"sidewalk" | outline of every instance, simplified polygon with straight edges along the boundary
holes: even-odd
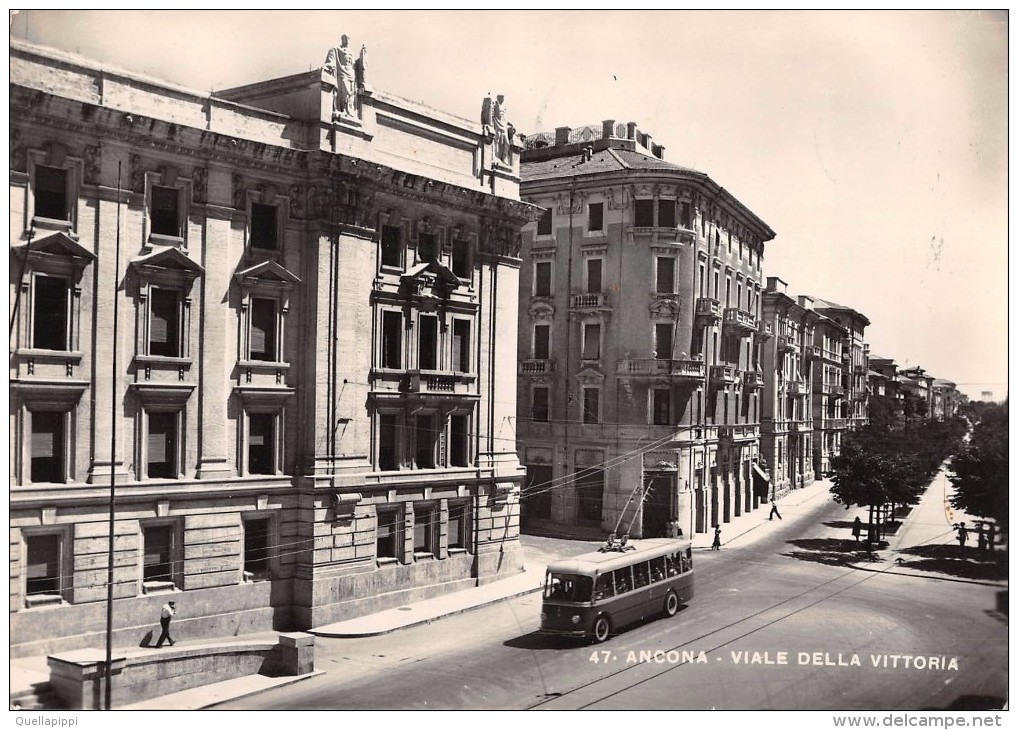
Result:
[[[771,507],[769,502],[765,502],[753,511],[734,518],[731,522],[721,524],[721,533],[722,549],[730,547],[739,548],[752,544],[765,535],[764,526],[779,522],[779,518],[769,519]],[[817,479],[811,484],[798,489],[792,490],[776,501],[781,522],[795,522],[807,511],[807,507],[830,497],[830,481],[826,479]],[[694,549],[710,549],[713,542],[713,527],[708,532],[694,535],[691,540]]]
[[[995,552],[977,551],[977,533],[971,529],[967,546],[962,549],[957,542],[957,535],[954,525],[963,522],[973,526],[978,519],[952,508],[949,501],[953,491],[943,467],[931,481],[920,501],[905,518],[896,533],[887,537],[887,547],[874,551],[871,559],[850,563],[850,567],[871,572],[998,586],[1007,586],[1006,570],[1003,578],[998,578],[994,561],[1005,554],[1006,546],[998,544]],[[859,508],[848,514],[849,520],[857,515],[865,522],[868,518],[868,509]]]

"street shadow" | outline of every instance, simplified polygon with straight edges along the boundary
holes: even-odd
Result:
[[[908,556],[902,564],[910,569],[975,580],[997,581],[1008,579],[1008,563],[1007,554],[1001,551],[990,552],[986,551],[981,552],[974,548],[954,545],[922,545],[904,549],[901,553]]]
[[[992,710],[1002,709],[1006,701],[1003,697],[988,695],[962,695],[945,707],[927,707],[921,708],[925,711],[946,710],[975,711]]]
[[[543,634],[537,631],[511,638],[503,642],[503,646],[520,649],[533,650],[559,650],[575,648],[582,645],[588,640],[581,638]]]
[[[835,529],[844,529],[851,530],[854,523],[853,522],[841,520],[842,521],[831,521],[823,522],[822,524],[827,527]]]
[[[864,541],[857,542],[853,539],[817,538],[789,540],[788,544],[797,549],[783,555],[800,560],[828,565],[845,567],[853,563],[880,558],[867,552]]]

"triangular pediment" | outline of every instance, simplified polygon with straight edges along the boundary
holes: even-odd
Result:
[[[160,247],[152,252],[132,259],[130,265],[136,267],[151,267],[191,273],[197,275],[204,274],[204,269],[177,248],[171,247]]]
[[[427,280],[429,274],[448,289],[456,289],[460,284],[460,279],[450,269],[440,262],[434,261],[420,263],[407,270],[401,277],[401,281],[406,282],[418,282]]]
[[[58,231],[22,244],[17,244],[11,248],[15,251],[28,251],[32,254],[40,253],[50,255],[84,259],[89,261],[97,259],[95,254],[82,246],[64,231]]]
[[[265,261],[246,269],[236,272],[234,276],[238,282],[242,282],[246,280],[255,279],[265,281],[294,284],[300,283],[300,278],[275,261]]]
[[[595,385],[599,385],[603,383],[606,377],[599,371],[589,368],[585,368],[576,375],[577,380],[582,384]]]

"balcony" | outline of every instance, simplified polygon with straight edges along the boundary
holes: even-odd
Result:
[[[865,364],[853,364],[853,371],[857,374],[866,374],[867,368]]]
[[[469,392],[469,382],[475,378],[472,374],[449,371],[423,370],[407,370],[401,378],[400,391],[409,394],[445,396],[469,396],[474,395]]]
[[[773,335],[773,329],[771,323],[760,320],[757,322],[756,335],[761,340],[769,340]]]
[[[707,320],[712,323],[716,323],[720,321],[721,317],[721,306],[719,301],[715,299],[705,298],[701,297],[696,300],[695,311],[696,318]]]
[[[822,357],[823,359],[833,363],[841,363],[841,354],[835,351],[823,349],[822,352]]]
[[[554,361],[549,359],[528,359],[520,361],[520,373],[526,375],[543,374],[554,372]]]
[[[627,230],[631,242],[644,241],[651,243],[663,242],[691,244],[695,242],[696,235],[694,230],[679,226],[675,227],[651,226],[629,226]]]
[[[574,310],[601,310],[610,308],[607,293],[572,293],[570,299],[570,308]]]
[[[723,322],[726,332],[735,334],[737,336],[747,336],[753,333],[757,328],[757,322],[751,313],[745,311],[734,307],[726,307],[723,312]]]
[[[823,383],[821,386],[821,392],[826,395],[837,396],[843,396],[845,392],[845,388],[841,385],[837,384]]]
[[[703,381],[706,372],[704,362],[699,360],[641,358],[639,359],[620,359],[617,363],[617,376],[627,378],[640,378],[663,377],[681,381]]]
[[[795,337],[796,336],[783,334],[778,336],[777,341],[777,347],[779,351],[787,351],[795,353],[798,353],[799,349],[799,345]]]
[[[808,359],[820,359],[822,356],[822,348],[817,345],[806,345],[803,349],[803,355]]]
[[[743,443],[752,441],[758,439],[758,433],[757,426],[753,424],[743,424],[739,425],[722,425],[718,427],[718,436],[719,440],[737,443]]]
[[[787,392],[791,395],[807,395],[809,392],[808,384],[802,379],[791,379],[787,381]]]
[[[758,371],[747,371],[743,373],[743,386],[747,389],[759,389],[764,387],[764,377],[762,372]]]
[[[735,385],[738,381],[738,373],[735,366],[725,365],[712,365],[710,371],[710,380],[712,384],[721,386],[726,385]]]
[[[823,418],[821,421],[821,430],[845,430],[848,426],[848,419],[842,418]]]

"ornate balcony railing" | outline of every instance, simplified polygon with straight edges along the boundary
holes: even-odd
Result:
[[[725,440],[735,442],[744,442],[754,440],[758,438],[758,427],[754,424],[741,424],[737,425],[722,425],[718,426],[718,436],[719,440]]]
[[[710,378],[711,382],[719,385],[734,384],[738,381],[738,375],[737,370],[734,366],[726,365],[712,365],[710,371]]]
[[[818,359],[822,357],[822,348],[817,345],[806,345],[803,349],[804,356],[808,359]]]
[[[604,293],[573,293],[570,298],[570,307],[573,309],[600,309],[608,306],[608,296]]]
[[[622,377],[669,377],[679,379],[689,379],[702,380],[705,375],[705,363],[701,360],[641,358],[637,359],[620,359],[617,363],[617,376]]]
[[[788,381],[787,382],[787,393],[794,395],[804,395],[809,393],[808,384],[803,380],[797,380],[793,379]]]
[[[777,338],[777,347],[779,351],[784,351],[799,352],[799,345],[794,335],[780,334]]]
[[[554,361],[549,359],[528,359],[520,361],[520,370],[521,374],[537,374],[550,373],[554,371]]]
[[[821,392],[827,395],[842,396],[845,392],[845,388],[839,384],[823,383],[821,386]]]
[[[764,387],[764,377],[762,372],[758,371],[747,371],[743,373],[743,386],[748,389],[758,389]]]
[[[719,321],[721,317],[721,306],[719,301],[715,299],[701,297],[696,300],[695,311],[695,316],[713,321]]]
[[[756,334],[759,339],[764,340],[770,339],[773,335],[773,330],[772,323],[759,320],[757,324]]]
[[[723,324],[727,330],[734,332],[741,336],[752,334],[757,328],[757,322],[751,313],[745,311],[738,308],[726,307],[723,313]]]

